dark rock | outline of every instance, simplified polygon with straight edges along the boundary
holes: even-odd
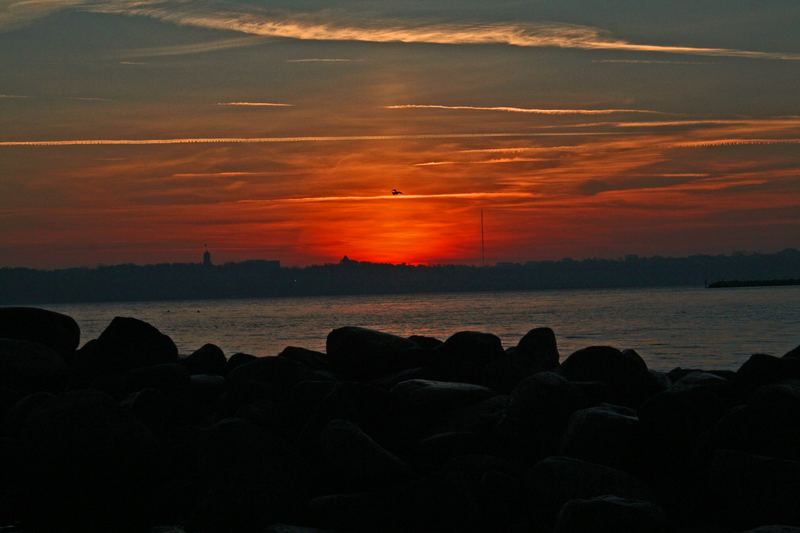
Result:
[[[91,373],[114,372],[122,372],[136,368],[177,362],[178,356],[177,348],[171,339],[149,324],[133,318],[115,317],[95,342],[84,346],[80,354],[80,362],[83,366],[83,370]]]
[[[55,312],[37,308],[17,307],[0,308],[0,338],[10,338],[40,343],[52,349],[67,359],[74,353],[80,343],[80,330],[78,324],[71,317]]]
[[[531,373],[555,369],[559,364],[559,353],[554,332],[549,328],[544,327],[530,330],[519,342],[513,357],[516,364]]]
[[[435,465],[441,465],[451,458],[464,455],[482,453],[484,446],[479,437],[476,433],[468,432],[445,432],[434,434],[419,441],[417,447],[418,454],[426,459],[428,463]]]
[[[249,422],[239,419],[225,419],[202,431],[198,439],[198,465],[200,476],[210,489],[204,501],[198,506],[199,514],[195,517],[196,529],[203,531],[254,531],[276,522],[290,520],[297,515],[312,483],[307,464],[292,448],[291,444],[273,433],[268,432]]]
[[[342,327],[329,332],[326,343],[327,358],[333,368],[346,374],[360,379],[375,378],[401,370],[420,366],[419,355],[420,351],[415,343],[405,338],[377,331],[359,327]]]
[[[337,419],[329,422],[322,431],[321,438],[322,456],[335,484],[345,489],[356,489],[391,484],[408,476],[408,468],[404,462],[378,444],[355,424],[345,420]]]
[[[800,527],[800,508],[797,504],[798,487],[800,487],[800,462],[753,455],[731,450],[717,450],[709,468],[708,499],[714,511],[722,523],[740,529],[750,528],[765,524],[781,524]]]
[[[648,371],[647,365],[641,357],[633,350],[626,350],[622,352],[614,348],[601,346],[596,346],[579,350],[568,357],[559,368],[559,372],[571,381],[600,381],[609,385],[614,395],[613,402],[630,407],[637,407],[644,399],[658,391],[657,384]]]
[[[560,511],[554,533],[584,533],[590,531],[594,533],[665,533],[670,530],[663,510],[655,504],[644,501],[627,499],[614,496],[602,496],[594,498],[571,500],[564,505]]]
[[[213,344],[206,344],[194,352],[189,356],[180,361],[184,364],[191,374],[206,374],[225,375],[227,371],[227,362],[223,351],[217,346]]]
[[[577,410],[588,406],[587,400],[579,387],[557,374],[550,372],[541,372],[526,378],[512,392],[506,413],[498,424],[497,431],[505,442],[510,446],[513,453],[523,454],[534,460],[556,453],[559,448],[565,426],[571,414]]]
[[[425,336],[416,335],[412,335],[407,339],[415,344],[420,348],[425,349],[429,349],[431,350],[436,348],[443,344],[443,341],[436,338]]]
[[[335,533],[331,530],[325,530],[316,528],[285,524],[273,524],[264,530],[265,533]]]
[[[154,434],[159,435],[164,434],[173,422],[176,415],[174,402],[169,399],[166,394],[159,390],[152,388],[146,388],[132,393],[120,403],[121,407],[130,411],[134,416],[148,427]]]
[[[639,416],[642,441],[642,455],[650,470],[660,476],[684,478],[689,474],[693,474],[692,479],[701,468],[705,460],[699,453],[699,444],[727,410],[728,402],[718,394],[714,388],[700,387],[674,387],[650,398],[639,410]]]
[[[800,379],[800,358],[793,357],[779,358],[763,354],[754,354],[738,369],[734,382],[737,388],[745,395],[759,387],[789,379]]]
[[[786,353],[783,357],[786,358],[800,358],[800,346],[799,346],[795,348]]]
[[[227,378],[230,391],[238,397],[240,401],[249,402],[265,399],[276,401],[282,401],[288,398],[293,389],[299,382],[332,379],[329,375],[318,372],[295,360],[280,356],[272,357],[257,358],[234,368],[229,372]]]
[[[187,390],[190,384],[190,375],[187,369],[183,366],[177,363],[169,363],[137,368],[130,371],[126,374],[127,389],[132,392],[148,388],[153,388],[161,391],[165,393],[172,393]]]
[[[557,514],[563,505],[571,500],[611,495],[627,498],[648,500],[651,492],[644,483],[627,473],[616,469],[572,458],[560,457],[548,457],[538,463],[527,472],[526,481],[528,494],[529,510],[533,519],[544,526],[554,523]]]
[[[800,460],[800,382],[794,381],[764,386],[753,392],[745,405],[738,406],[729,412],[713,427],[712,447],[739,450],[755,454]]]
[[[634,470],[638,463],[639,443],[639,421],[634,411],[624,407],[605,404],[573,412],[567,425],[561,450],[564,455],[628,471]]]
[[[11,389],[23,394],[27,394],[39,391],[48,391],[55,392],[63,389],[66,384],[67,376],[67,367],[60,355],[48,347],[41,344],[24,340],[12,339],[0,339],[0,387]]]
[[[391,389],[392,394],[396,395],[414,409],[421,413],[436,414],[466,406],[479,402],[497,394],[490,389],[477,385],[466,383],[443,382],[437,381],[414,379],[399,383]]]
[[[303,348],[290,346],[285,348],[279,355],[279,356],[294,360],[303,364],[308,367],[316,370],[328,372],[330,369],[326,359],[326,355],[322,353]]]
[[[742,533],[800,533],[800,527],[784,526],[763,526],[753,529],[749,529]]]
[[[700,371],[690,371],[674,381],[671,386],[671,390],[686,390],[699,388],[716,390],[725,389],[732,385],[729,380],[717,374]]]
[[[468,331],[463,331],[455,334],[448,338],[438,349],[440,353],[439,364],[443,364],[446,380],[451,381],[460,381],[472,383],[482,383],[484,378],[484,369],[487,364],[498,358],[506,358],[500,339],[493,334]]]
[[[150,521],[148,502],[151,488],[159,476],[157,442],[149,430],[106,395],[91,391],[73,391],[57,397],[42,398],[27,412],[19,439],[25,444],[30,459],[23,464],[26,496],[25,523],[33,529],[52,530],[82,530],[113,529],[136,530]]]
[[[226,374],[233,370],[235,368],[242,365],[259,359],[258,357],[253,355],[239,352],[232,355],[227,361],[226,366]]]

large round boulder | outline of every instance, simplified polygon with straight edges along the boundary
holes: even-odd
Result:
[[[571,416],[566,428],[561,451],[563,455],[578,458],[591,462],[630,471],[637,467],[640,440],[639,429],[639,421],[634,411],[628,408],[606,404],[575,411]]]
[[[584,533],[590,531],[594,533],[667,533],[670,529],[664,511],[658,506],[650,502],[623,498],[615,496],[600,496],[595,498],[570,500],[562,508],[558,517],[554,533]]]
[[[347,375],[359,378],[374,378],[383,376],[399,370],[420,366],[420,356],[424,350],[420,350],[415,342],[405,338],[361,327],[341,327],[330,332],[326,341],[327,358],[334,369]]]
[[[605,383],[610,386],[614,403],[631,407],[637,407],[645,399],[656,392],[657,384],[649,371],[645,362],[638,353],[632,350],[621,351],[615,348],[604,346],[595,346],[575,351],[560,365],[559,372],[569,380],[590,382],[597,381]]]
[[[717,450],[709,467],[708,482],[708,500],[714,513],[723,524],[740,530],[766,524],[780,524],[792,526],[800,526],[800,508],[797,504],[798,487],[800,487],[800,462],[755,455],[729,450]]]
[[[788,357],[780,358],[764,354],[754,354],[740,367],[735,376],[734,383],[741,393],[745,395],[762,386],[790,379],[800,379],[800,357]]]
[[[24,340],[0,338],[0,387],[13,390],[24,395],[39,391],[48,391],[55,392],[64,388],[67,376],[67,367],[60,355],[47,346],[34,342]]]
[[[221,348],[213,344],[206,344],[187,357],[179,361],[188,369],[191,374],[225,375],[227,370],[227,362],[224,353]]]
[[[97,339],[82,348],[80,358],[85,371],[92,373],[121,372],[141,367],[169,363],[176,363],[178,359],[178,351],[173,341],[152,325],[137,319],[125,317],[116,317]]]
[[[326,467],[331,475],[331,481],[334,485],[350,490],[391,484],[408,475],[408,467],[403,461],[377,443],[354,423],[344,420],[336,419],[330,421],[323,430],[321,436],[321,448]]]
[[[127,528],[141,527],[149,521],[150,497],[160,475],[158,444],[150,430],[130,413],[118,406],[110,396],[92,391],[73,391],[60,396],[42,397],[19,415],[19,439],[25,446],[29,458],[22,465],[24,486],[26,523],[31,529],[52,530],[84,530],[116,529],[122,516]]]
[[[43,309],[27,307],[6,307],[0,309],[0,338],[11,338],[40,343],[59,353],[62,357],[69,358],[78,347],[80,340],[80,328],[74,319],[66,315]]]
[[[550,372],[541,372],[528,377],[519,384],[512,392],[505,415],[498,424],[497,431],[505,443],[511,447],[512,452],[522,454],[534,460],[557,452],[559,448],[566,423],[573,412],[588,406],[587,399],[579,386],[568,381],[560,375]]]
[[[414,409],[426,414],[440,414],[447,411],[470,405],[496,395],[491,389],[478,385],[466,383],[446,382],[418,379],[413,379],[398,383],[390,390],[408,405]]]
[[[525,370],[529,373],[552,370],[559,365],[559,353],[555,335],[552,329],[546,327],[531,329],[519,342],[514,353],[514,360],[517,365]]]
[[[534,520],[545,526],[554,522],[557,514],[563,505],[571,500],[610,495],[639,500],[649,500],[650,490],[643,482],[628,473],[609,467],[567,457],[548,457],[535,465],[527,472],[526,481],[529,509]]]

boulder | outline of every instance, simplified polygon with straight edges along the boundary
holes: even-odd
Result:
[[[775,525],[771,526],[764,526],[758,527],[754,529],[749,529],[742,533],[800,533],[800,527],[784,526],[778,526]]]
[[[242,365],[259,359],[258,357],[253,355],[239,352],[232,355],[227,361],[226,366],[226,374],[233,370],[235,368]]]
[[[600,346],[595,346],[579,350],[568,357],[561,365],[559,372],[570,381],[599,381],[609,385],[613,394],[613,403],[636,408],[645,399],[656,392],[657,383],[648,371],[647,365],[641,357],[633,350],[626,350],[622,352],[612,347]]]
[[[748,394],[759,387],[789,379],[800,379],[800,358],[794,357],[779,358],[763,354],[753,354],[737,371],[734,384],[744,396]]]
[[[563,505],[571,500],[610,495],[639,500],[649,500],[650,492],[647,486],[638,479],[627,473],[613,468],[567,457],[548,457],[535,465],[527,472],[526,480],[528,503],[532,519],[544,526],[554,523],[557,514]]]
[[[433,337],[417,335],[411,335],[408,339],[422,349],[427,349],[431,350],[436,348],[443,344],[443,341]]]
[[[23,511],[26,516],[26,525],[33,530],[114,530],[124,516],[125,526],[134,529],[149,523],[149,496],[160,475],[158,444],[150,430],[108,396],[94,391],[73,391],[60,396],[42,398],[28,409],[21,426],[20,441],[24,443],[29,457],[22,465],[26,506]]]
[[[257,358],[233,368],[228,374],[227,379],[231,393],[240,401],[249,402],[265,399],[276,401],[282,401],[288,398],[293,388],[299,383],[304,381],[325,380],[333,379],[329,375],[318,372],[295,360],[280,356]]]
[[[638,459],[640,439],[639,432],[639,421],[634,411],[628,408],[606,404],[575,411],[570,417],[565,432],[561,450],[562,455],[572,457],[632,472],[638,465]]]
[[[745,405],[738,406],[730,411],[713,427],[711,443],[714,448],[734,449],[756,454],[800,460],[800,382],[795,381],[764,386],[753,392]]]
[[[288,346],[278,355],[301,363],[307,367],[317,370],[327,372],[330,370],[325,354],[299,347]]]
[[[706,458],[700,454],[700,445],[717,422],[725,413],[728,408],[728,402],[718,394],[718,389],[703,387],[675,387],[650,397],[639,409],[639,417],[642,442],[641,448],[642,458],[646,464],[647,469],[661,477],[685,479],[688,474],[693,481],[702,468]]]
[[[714,455],[709,470],[707,497],[713,511],[723,524],[739,529],[750,528],[765,524],[780,524],[792,526],[800,526],[800,508],[797,504],[798,487],[800,487],[800,462],[755,455],[729,450],[717,450]]]
[[[558,452],[564,429],[571,414],[575,411],[589,406],[587,400],[579,386],[569,382],[560,375],[550,372],[541,372],[528,377],[519,384],[512,392],[505,415],[498,424],[497,431],[505,443],[511,447],[512,453],[522,454],[533,460],[537,460],[543,457]]]
[[[555,369],[559,364],[559,353],[555,335],[552,329],[544,327],[530,330],[519,342],[514,353],[513,359],[518,366],[524,369],[529,373],[551,370]]]
[[[786,358],[800,358],[800,346],[799,346],[795,348],[786,353],[783,357]]]
[[[731,382],[726,378],[714,373],[693,370],[684,374],[672,382],[670,389],[674,391],[680,391],[694,389],[709,389],[723,392],[731,386]]]
[[[21,394],[28,394],[40,391],[48,391],[55,392],[63,389],[66,384],[68,368],[60,355],[47,346],[34,342],[15,339],[0,339],[0,387],[10,389]]]
[[[407,465],[401,460],[378,444],[355,424],[345,420],[337,419],[329,422],[321,433],[321,450],[327,469],[331,475],[331,482],[342,488],[353,489],[372,487],[392,484],[406,477],[409,471]]]
[[[81,350],[80,358],[84,370],[90,373],[122,372],[136,368],[178,362],[178,351],[173,341],[150,324],[133,318],[115,317],[95,342],[89,343]]]
[[[510,360],[508,356],[503,349],[500,339],[493,334],[468,331],[462,331],[451,336],[436,350],[437,354],[431,364],[431,371],[439,380],[481,384],[487,384],[487,366],[498,360]]]
[[[66,315],[38,308],[22,307],[6,307],[0,309],[0,338],[10,338],[40,343],[52,349],[66,359],[70,357],[78,347],[80,340],[80,328],[74,319]]]
[[[483,386],[466,383],[443,382],[419,379],[412,379],[397,384],[391,389],[391,393],[396,395],[409,406],[421,413],[428,415],[434,415],[473,404],[496,395],[494,391]]]
[[[564,505],[559,513],[554,533],[584,533],[590,531],[594,533],[667,533],[670,529],[663,510],[651,502],[621,498],[616,496],[601,496],[593,498],[571,500]]]
[[[227,371],[227,361],[223,351],[217,346],[213,344],[206,344],[179,362],[181,362],[189,370],[190,374],[206,374],[225,375]]]
[[[184,366],[177,363],[169,363],[137,368],[128,372],[126,376],[127,390],[133,392],[148,388],[153,388],[167,394],[183,391],[187,390],[190,384],[190,375],[188,370]]]
[[[335,370],[360,379],[375,378],[401,370],[420,366],[419,355],[421,351],[414,342],[402,337],[361,327],[342,327],[329,332],[326,342],[327,359]]]

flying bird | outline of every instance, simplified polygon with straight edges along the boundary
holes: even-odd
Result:
[[[392,189],[391,194],[394,196],[401,195],[404,193],[396,189]]]

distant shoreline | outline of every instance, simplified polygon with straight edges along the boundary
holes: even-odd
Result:
[[[719,288],[735,288],[758,287],[771,287],[792,286],[796,286],[800,285],[800,279],[775,279],[771,280],[747,280],[741,281],[737,280],[721,281],[709,284],[708,288],[716,289]]]

